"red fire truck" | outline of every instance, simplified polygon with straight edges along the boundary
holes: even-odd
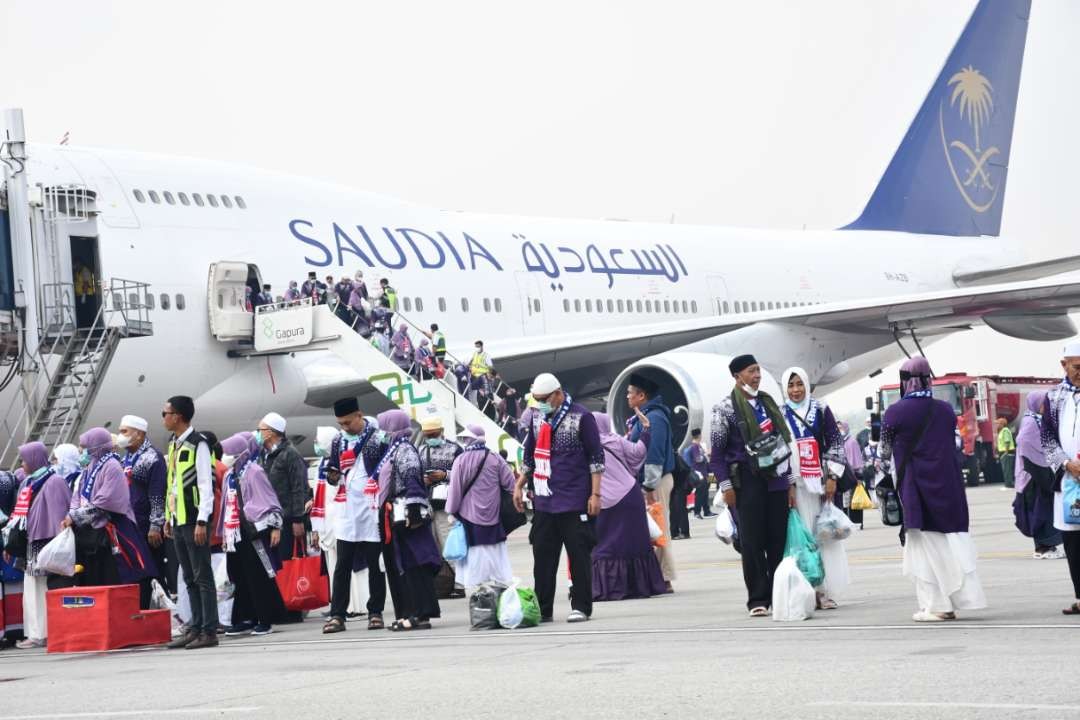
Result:
[[[1000,478],[996,461],[987,469],[987,463],[996,459],[996,436],[994,422],[997,417],[1007,418],[1015,435],[1025,407],[1028,393],[1041,389],[1046,390],[1060,382],[1059,378],[986,375],[972,376],[965,373],[950,373],[934,378],[932,390],[934,398],[948,402],[955,411],[964,454],[976,463],[970,470],[984,473],[988,482]],[[900,399],[900,384],[883,385],[878,391],[877,404],[880,413],[884,413],[890,405]]]

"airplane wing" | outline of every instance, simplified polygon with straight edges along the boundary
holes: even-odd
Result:
[[[962,268],[953,273],[953,278],[958,287],[1033,280],[1073,271],[1080,270],[1080,255],[1073,255],[1017,265],[966,269]]]

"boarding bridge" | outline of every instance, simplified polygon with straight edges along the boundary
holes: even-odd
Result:
[[[323,304],[313,305],[310,299],[259,306],[253,315],[234,299],[243,298],[243,286],[229,288],[228,277],[239,280],[248,276],[248,266],[241,263],[216,263],[211,269],[210,323],[213,334],[220,340],[237,341],[251,349],[235,350],[231,354],[250,357],[297,352],[307,350],[325,350],[331,352],[360,374],[375,391],[416,420],[436,414],[442,417],[447,436],[453,438],[459,428],[472,424],[484,427],[487,445],[494,451],[505,450],[510,460],[520,462],[524,451],[519,442],[459,392],[454,384],[441,379],[419,380],[400,368],[379,349],[336,316],[331,308]]]

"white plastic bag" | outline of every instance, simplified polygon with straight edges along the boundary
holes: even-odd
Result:
[[[772,602],[773,621],[786,622],[806,620],[812,617],[816,603],[815,591],[799,569],[794,558],[789,556],[783,559],[774,574]]]
[[[650,540],[655,541],[664,535],[660,527],[648,512],[646,512],[646,517],[648,524]]]
[[[831,502],[825,501],[823,508],[814,521],[813,532],[816,540],[820,543],[827,543],[847,539],[851,534],[855,526],[845,514]]]
[[[730,545],[737,536],[737,528],[734,522],[730,509],[725,506],[721,508],[716,520],[715,535],[724,543]]]
[[[524,615],[517,589],[519,581],[516,577],[508,588],[499,596],[498,605],[498,622],[501,627],[509,629],[515,629],[522,624]]]
[[[45,571],[51,574],[61,575],[70,577],[74,575],[74,568],[76,561],[75,539],[73,530],[69,527],[64,529],[44,546],[38,554],[34,562],[35,569]]]
[[[150,608],[154,609],[169,610],[171,615],[171,632],[173,638],[183,634],[184,627],[184,623],[180,617],[177,605],[172,599],[161,584],[157,579],[151,579],[151,589]]]
[[[235,585],[229,581],[226,563],[226,553],[211,553],[211,562],[217,598],[219,621],[226,625],[230,624],[235,589]],[[178,572],[178,593],[177,614],[184,623],[190,622],[191,618],[190,596],[187,590],[183,569],[181,567]]]

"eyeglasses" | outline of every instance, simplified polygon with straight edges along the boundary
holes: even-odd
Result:
[[[169,415],[175,415],[180,414],[174,411],[162,411],[161,415],[163,419]]]

